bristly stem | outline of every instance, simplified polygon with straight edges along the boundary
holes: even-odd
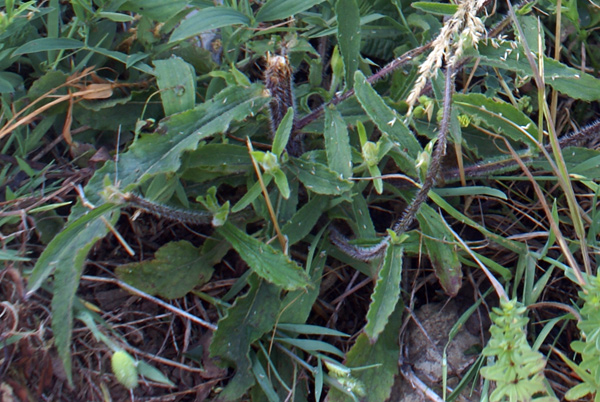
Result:
[[[416,195],[404,212],[401,219],[393,226],[393,231],[398,235],[404,233],[415,219],[420,207],[427,199],[428,194],[435,184],[441,168],[441,162],[446,152],[448,132],[449,131],[452,106],[451,100],[454,86],[454,69],[449,65],[446,71],[445,87],[443,103],[443,116],[440,124],[439,131],[429,167],[425,178],[421,186]],[[331,241],[344,252],[354,258],[364,261],[371,261],[382,256],[385,252],[391,240],[390,234],[383,238],[381,242],[371,247],[364,248],[349,244],[349,240],[339,233],[336,229],[332,229],[330,236]]]
[[[443,106],[443,116],[441,121],[434,151],[433,151],[430,164],[424,182],[411,203],[405,211],[401,219],[393,228],[394,232],[398,234],[404,233],[413,221],[422,203],[427,200],[427,195],[435,184],[440,171],[442,160],[446,152],[449,127],[452,107],[451,100],[454,89],[454,70],[452,65],[448,65],[446,72]]]
[[[122,194],[122,199],[134,207],[154,215],[161,218],[164,218],[183,223],[194,225],[210,224],[212,219],[212,214],[207,212],[186,210],[177,208],[155,203],[147,200],[132,193]]]

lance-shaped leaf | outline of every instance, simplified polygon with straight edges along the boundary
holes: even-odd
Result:
[[[589,74],[581,72],[580,70],[569,67],[551,58],[543,57],[544,69],[544,79],[545,83],[560,92],[572,98],[588,101],[600,100],[600,80]],[[483,65],[501,68],[517,72],[523,75],[532,76],[532,71],[521,45],[514,49],[509,42],[499,45],[493,44],[483,45],[479,44],[479,62]]]
[[[338,174],[319,162],[312,162],[300,159],[294,159],[289,168],[298,178],[304,185],[308,189],[314,193],[328,195],[340,195],[352,189],[353,183],[344,179]]]
[[[340,112],[336,110],[334,106],[325,107],[325,121],[324,130],[325,148],[327,156],[328,165],[330,169],[338,173],[344,178],[348,178],[352,177],[352,159],[347,126]]]
[[[356,71],[355,76],[355,86],[356,96],[365,112],[383,133],[387,134],[398,148],[397,151],[402,155],[405,162],[401,168],[406,172],[410,174],[416,174],[414,166],[416,158],[422,150],[422,148],[416,138],[404,124],[398,114],[386,105],[384,101],[366,80],[366,78],[360,71]]]
[[[259,279],[255,276],[251,275],[248,280],[250,289],[246,295],[237,298],[235,303],[227,311],[227,315],[218,322],[218,328],[215,332],[210,347],[210,353],[212,357],[218,357],[222,359],[228,364],[236,367],[236,373],[227,386],[219,396],[217,400],[228,401],[238,401],[243,395],[255,382],[251,369],[252,365],[249,356],[251,344],[273,328],[280,308],[279,288]]]
[[[282,227],[282,233],[288,237],[288,245],[290,246],[301,240],[307,235],[309,234],[323,212],[329,207],[329,203],[327,197],[321,196],[316,196],[297,211],[287,224]]]
[[[402,321],[402,314],[403,306],[400,300],[395,307],[389,323],[373,345],[365,333],[360,334],[353,346],[346,356],[345,366],[351,369],[355,367],[361,367],[361,370],[352,371],[350,375],[360,381],[364,387],[365,395],[361,400],[367,402],[378,402],[388,400],[394,382],[394,378],[398,371],[399,346],[398,341],[398,334]],[[327,399],[332,402],[343,402],[348,401],[348,397],[332,387]]]
[[[457,106],[463,113],[470,115],[481,121],[487,126],[499,134],[503,134],[513,140],[527,144],[532,149],[537,149],[533,140],[538,136],[538,129],[536,124],[525,114],[510,104],[502,101],[496,101],[481,94],[472,93],[474,94],[455,94],[453,97],[453,105]]]
[[[354,74],[358,67],[361,39],[360,14],[357,0],[338,0],[336,6],[336,15],[338,27],[337,35],[340,51],[344,66],[346,86],[349,89],[353,87]]]
[[[256,22],[263,22],[284,19],[293,16],[293,15],[304,11],[325,0],[268,0],[261,8],[256,15]]]
[[[402,269],[403,248],[393,244],[388,247],[381,267],[376,285],[371,297],[371,302],[367,316],[367,323],[365,327],[364,332],[368,337],[371,343],[375,343],[380,335],[384,330],[388,322],[389,317],[393,312],[400,296],[400,284]]]
[[[427,204],[423,204],[417,216],[421,229],[424,235],[423,239],[427,252],[427,254],[433,266],[436,275],[440,283],[446,294],[452,297],[456,296],[462,284],[462,265],[459,260],[457,251],[453,245],[449,243],[453,241],[454,237],[437,212]]]
[[[115,182],[115,176],[118,172],[118,181],[123,190],[127,191],[134,185],[138,185],[153,176],[162,173],[170,173],[178,170],[181,163],[181,157],[184,152],[196,149],[199,141],[218,133],[226,131],[232,121],[240,121],[250,115],[258,112],[270,99],[264,94],[262,85],[255,84],[249,87],[230,87],[224,90],[210,100],[198,106],[191,110],[170,116],[162,120],[159,126],[159,133],[147,135],[142,137],[132,144],[129,150],[120,156],[117,169],[113,162],[107,162],[101,169],[96,172],[86,187],[86,194],[91,202],[95,204],[101,202],[99,192],[103,190],[106,176],[108,182]],[[76,210],[75,216],[79,216],[80,210]]]
[[[165,114],[166,116],[181,112],[191,109],[195,106],[195,95],[196,83],[194,67],[179,57],[162,60],[155,60],[153,63],[155,67],[155,72]]]
[[[287,256],[281,252],[247,234],[239,229],[229,222],[227,222],[216,230],[222,235],[232,246],[253,271],[262,278],[286,290],[292,290],[304,288],[309,284],[309,278],[303,270]]]
[[[119,207],[110,204],[106,204],[89,212],[71,223],[62,231],[54,237],[40,256],[29,279],[28,294],[30,294],[38,289],[49,275],[54,271],[54,289],[52,301],[52,328],[54,333],[55,343],[60,357],[63,362],[69,383],[71,380],[71,360],[70,353],[71,335],[73,324],[73,305],[80,278],[88,252],[95,242],[105,236],[108,231],[106,223],[101,217],[114,222],[119,215],[113,211]]]
[[[244,14],[229,7],[222,6],[218,7],[210,7],[202,9],[190,17],[185,19],[173,32],[168,42],[173,42],[189,38],[200,34],[200,33],[228,26],[237,25],[249,25],[250,19]]]

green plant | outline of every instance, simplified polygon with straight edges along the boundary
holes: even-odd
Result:
[[[110,244],[121,253],[110,284],[142,290],[145,297],[191,300],[209,311],[208,319],[177,313],[199,326],[195,335],[212,332],[208,358],[236,371],[217,396],[220,400],[305,398],[327,394],[330,400],[386,400],[392,389],[400,348],[397,342],[403,310],[401,282],[404,260],[426,254],[445,294],[459,293],[465,268],[475,267],[486,272],[501,302],[486,353],[497,356],[496,365],[481,372],[499,386],[490,397],[524,401],[545,390],[541,355],[527,344],[525,309],[517,302],[506,302],[507,293],[527,306],[535,305],[552,275],[563,272],[578,286],[585,286],[576,249],[582,250],[583,271],[593,271],[588,250],[596,247],[593,221],[580,210],[573,186],[596,194],[598,121],[560,137],[556,99],[569,99],[582,122],[591,121],[587,103],[600,100],[599,79],[545,53],[544,43],[551,43],[551,29],[543,29],[527,3],[496,27],[487,29],[499,16],[484,17],[484,2],[465,1],[455,5],[357,0],[314,0],[224,1],[222,5],[201,1],[98,0],[61,2],[53,0],[44,5],[5,1],[6,12],[0,23],[0,86],[4,113],[0,117],[3,152],[13,156],[0,172],[8,203],[1,220],[6,246],[17,248],[16,224],[26,231],[29,216],[40,231],[48,217],[59,224],[45,229],[44,246],[32,270],[23,263],[29,297],[48,290],[51,295],[53,341],[71,382],[74,325],[83,270],[96,243],[111,233],[120,241]],[[341,309],[321,302],[324,279],[339,272],[350,277],[367,276],[374,285],[367,292],[350,338],[314,312],[324,304],[335,318]],[[134,260],[133,254],[149,253],[135,236],[118,234],[126,225],[118,219],[133,208],[152,213],[151,221],[167,219],[199,229],[203,237],[165,237],[151,250],[155,257]],[[494,202],[493,214],[508,216],[522,234],[531,231],[547,233],[546,243],[536,247],[468,212],[471,201]],[[597,17],[579,25],[576,1],[564,5],[575,35],[596,41]],[[498,261],[494,249],[477,249],[469,236],[485,238],[519,262]],[[510,185],[521,177],[502,176],[520,169],[529,177],[532,193]],[[532,227],[520,222],[522,204],[543,206],[527,212]],[[563,10],[560,5],[539,2],[552,18]],[[212,291],[205,285],[225,280],[228,292]],[[453,149],[457,168],[445,168],[444,156]],[[127,361],[126,387],[133,388],[133,366]],[[502,386],[516,377],[523,380],[512,393]],[[373,210],[393,211],[398,199],[404,202],[402,210],[375,216]],[[17,262],[27,255],[8,249],[8,259]],[[40,139],[47,139],[58,151],[40,150]],[[97,335],[90,320],[84,323],[111,350],[110,339]],[[535,178],[528,169],[550,172],[547,178]],[[390,62],[372,74],[373,60]],[[595,355],[585,348],[584,367]],[[556,181],[563,194],[556,196],[551,185]],[[502,35],[513,26],[514,40]],[[83,278],[105,284],[97,275]],[[19,250],[33,248],[26,239]],[[61,202],[68,193],[73,205]]]

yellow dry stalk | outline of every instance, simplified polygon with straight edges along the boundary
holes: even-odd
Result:
[[[424,62],[419,68],[419,76],[416,81],[413,89],[407,98],[407,102],[409,106],[409,115],[427,83],[429,79],[436,76],[445,59],[447,65],[455,66],[461,58],[465,47],[469,45],[477,47],[478,42],[481,40],[485,33],[485,27],[481,19],[477,16],[477,12],[484,7],[485,0],[463,0],[458,2],[458,8],[454,15],[446,21],[439,34],[432,43],[432,50]]]

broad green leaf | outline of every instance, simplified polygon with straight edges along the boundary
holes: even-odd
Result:
[[[88,252],[96,241],[104,237],[108,231],[106,223],[99,218],[103,217],[114,223],[119,214],[113,213],[117,206],[106,204],[89,212],[71,223],[50,242],[40,256],[29,279],[28,288],[28,294],[35,292],[43,283],[53,271],[54,273],[54,289],[52,301],[52,327],[56,346],[60,357],[64,365],[68,380],[72,381],[70,348],[73,323],[73,305],[80,278]]]
[[[402,321],[402,302],[398,301],[394,311],[390,318],[389,323],[374,344],[371,344],[369,338],[365,333],[361,333],[346,356],[345,366],[349,368],[371,366],[375,366],[351,372],[351,376],[361,381],[365,388],[365,397],[360,401],[369,402],[379,402],[388,400],[395,376],[398,372],[398,360],[400,351],[398,341],[398,334]],[[348,401],[347,396],[332,388],[328,397],[330,402],[343,402]]]
[[[153,63],[155,67],[155,73],[162,101],[164,111],[167,116],[192,109],[195,105],[195,93],[196,85],[195,72],[193,67],[182,59],[178,57],[162,60],[155,60]]]
[[[348,191],[353,187],[353,183],[343,178],[338,174],[330,169],[326,166],[317,162],[311,162],[300,159],[294,159],[292,164],[288,165],[290,170],[294,173],[307,189],[317,194],[332,195],[340,195]]]
[[[428,204],[423,204],[417,216],[422,231],[424,235],[423,240],[427,251],[427,255],[432,263],[435,273],[442,287],[447,295],[451,297],[456,296],[462,284],[462,265],[458,258],[458,250],[451,244],[454,240],[454,236],[447,227],[445,223],[435,211]]]
[[[262,22],[285,19],[299,13],[307,10],[315,5],[322,3],[325,0],[268,0],[261,8],[256,15],[256,22]]]
[[[230,401],[238,401],[243,395],[255,382],[251,370],[252,365],[249,356],[251,344],[273,328],[280,308],[279,288],[259,279],[254,276],[250,276],[248,282],[251,288],[246,295],[237,298],[234,304],[227,311],[227,315],[218,321],[218,328],[215,332],[210,347],[210,357],[218,357],[225,361],[228,365],[235,366],[236,371],[234,376],[219,397],[219,400]]]
[[[536,124],[525,114],[510,104],[503,101],[496,101],[482,94],[455,94],[453,97],[453,105],[457,106],[463,113],[473,116],[482,122],[488,127],[500,134],[504,134],[513,140],[523,142],[533,149],[537,149],[533,140],[538,136],[538,129]]]
[[[186,169],[199,168],[206,170],[213,170],[216,172],[222,172],[225,174],[229,174],[237,172],[246,172],[253,167],[248,150],[245,146],[229,144],[207,144],[198,147],[195,151],[187,152],[184,157],[184,166]]]
[[[291,106],[287,111],[285,115],[279,125],[274,136],[272,146],[272,151],[279,159],[288,142],[292,129],[294,121],[294,110]]]
[[[447,4],[443,3],[427,2],[422,1],[420,2],[412,2],[411,5],[414,8],[422,11],[436,15],[447,16],[451,16],[455,14],[459,7],[455,4]]]
[[[173,299],[183,297],[196,286],[204,284],[212,277],[213,267],[204,259],[199,250],[187,241],[169,242],[157,250],[154,259],[140,262],[127,264],[117,267],[116,274],[120,279],[141,290],[152,295],[158,295],[168,299]]]
[[[47,51],[58,50],[70,50],[83,48],[85,44],[78,40],[66,38],[40,38],[28,42],[18,48],[13,52],[12,57],[25,54]]]
[[[396,145],[398,151],[402,156],[405,161],[405,166],[402,166],[408,174],[417,174],[414,167],[415,161],[422,149],[415,137],[404,124],[401,117],[397,113],[387,106],[383,100],[371,86],[367,83],[366,78],[359,70],[355,74],[355,87],[356,95],[362,107],[367,114],[382,132],[388,135],[390,140]]]
[[[368,337],[371,343],[375,343],[388,324],[388,319],[394,311],[400,296],[400,283],[402,271],[402,260],[404,251],[402,247],[395,245],[390,245],[387,249],[381,268],[378,275],[378,279],[371,297],[371,301],[367,315],[367,323],[363,331]]]
[[[354,84],[354,74],[358,67],[359,63],[361,39],[360,12],[357,0],[338,0],[336,6],[336,16],[338,28],[337,33],[339,47],[344,66],[346,85],[346,89],[351,89]]]
[[[223,236],[232,246],[253,271],[262,278],[275,285],[286,290],[293,290],[303,288],[309,285],[309,279],[303,270],[287,256],[284,255],[281,251],[277,251],[272,247],[250,236],[233,225],[228,221],[216,231]]]
[[[288,237],[288,245],[290,246],[301,240],[307,235],[308,235],[324,211],[330,206],[327,198],[322,196],[316,196],[298,210],[290,220],[282,228],[282,233]]]
[[[560,92],[572,98],[588,101],[595,101],[600,99],[600,80],[589,74],[583,73],[579,70],[567,66],[551,58],[544,57],[544,79],[545,83]],[[491,44],[485,45],[480,44],[479,47],[480,64],[490,66],[506,69],[518,72],[523,75],[532,77],[532,71],[521,45],[514,49],[511,47],[511,43],[505,43],[495,47]]]
[[[55,269],[71,269],[68,265],[73,265],[75,261],[82,265],[87,253],[95,241],[103,237],[108,232],[108,228],[99,218],[108,214],[118,207],[114,205],[108,204],[92,210],[86,210],[86,213],[74,221],[71,221],[48,245],[38,259],[28,280],[28,284],[27,289],[29,294],[35,292]]]
[[[105,177],[111,182],[119,181],[121,188],[127,191],[131,188],[142,183],[152,176],[163,173],[171,173],[179,170],[181,156],[186,151],[195,150],[199,141],[215,134],[226,131],[232,121],[240,121],[250,114],[258,112],[270,99],[263,94],[262,85],[254,85],[248,88],[232,87],[227,88],[210,100],[198,106],[191,110],[170,116],[162,120],[159,126],[159,133],[147,135],[140,138],[125,153],[120,156],[117,170],[113,162],[107,162],[101,169],[96,172],[86,187],[86,194],[91,202],[95,204],[101,202],[98,193],[103,190]],[[119,176],[115,178],[116,171]]]
[[[171,0],[167,1],[163,0],[129,0],[120,7],[119,11],[131,11],[159,22],[165,22],[174,16],[186,7],[190,0]]]
[[[250,19],[244,14],[229,7],[222,6],[218,7],[210,7],[202,9],[190,17],[185,19],[173,32],[168,42],[173,42],[189,38],[200,34],[204,32],[232,25],[250,25]]]
[[[348,178],[352,177],[352,159],[347,126],[340,113],[336,110],[334,106],[324,107],[325,115],[324,131],[325,147],[327,155],[328,165],[330,169],[340,174],[342,178]]]

